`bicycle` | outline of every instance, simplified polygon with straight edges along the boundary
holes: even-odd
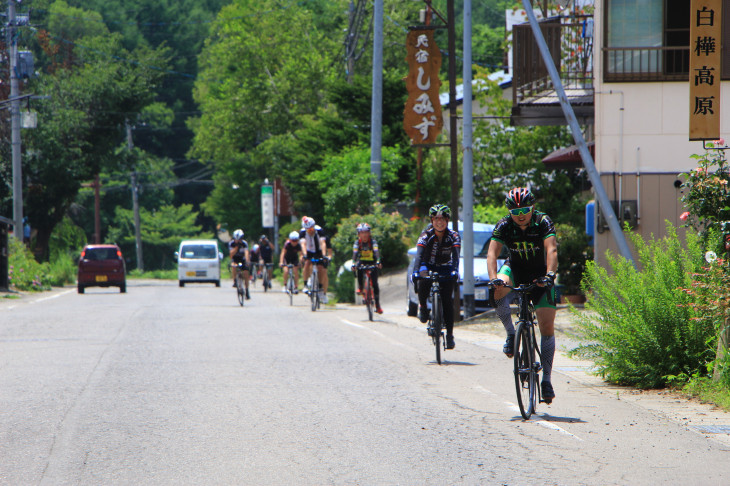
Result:
[[[318,265],[324,263],[324,259],[318,258],[320,259],[312,258],[310,260],[312,267],[312,272],[309,279],[309,294],[311,305],[311,310],[316,311],[320,306],[319,290]]]
[[[542,399],[541,395],[539,374],[542,369],[541,363],[542,358],[535,334],[535,326],[536,320],[532,303],[529,296],[534,289],[538,287],[537,283],[523,284],[515,287],[505,283],[504,287],[511,289],[520,296],[520,307],[515,335],[513,356],[515,385],[518,403],[522,417],[527,421],[536,410],[538,403],[551,403]],[[552,287],[552,283],[545,283],[544,289]]]
[[[427,278],[431,280],[432,283],[429,295],[429,299],[431,302],[431,311],[428,322],[427,327],[428,334],[432,339],[435,349],[437,364],[442,365],[441,351],[442,347],[446,351],[446,345],[444,333],[443,314],[443,309],[441,301],[440,286],[440,273],[429,270]],[[424,281],[426,278],[421,277]]]
[[[244,267],[245,267],[243,263],[231,264],[236,270],[236,276],[235,280],[236,286],[237,296],[240,306],[244,306],[245,296],[245,290],[243,273]]]
[[[371,280],[371,275],[372,271],[377,271],[377,265],[367,264],[359,264],[356,270],[364,272],[362,289],[363,303],[365,304],[367,311],[369,320],[373,322],[373,314],[375,310],[375,300]]]
[[[290,301],[290,305],[293,305],[293,295],[295,294],[296,288],[293,269],[295,265],[291,264],[285,265],[280,265],[283,269],[284,267],[288,268],[288,275],[285,287],[286,292],[289,296]]]
[[[251,263],[251,273],[250,280],[254,288],[256,287],[257,274],[258,270],[258,263]]]
[[[262,274],[262,281],[265,293],[270,287],[271,289],[271,285],[269,275],[269,269],[274,265],[271,263],[264,263],[266,264],[260,265],[263,269]]]

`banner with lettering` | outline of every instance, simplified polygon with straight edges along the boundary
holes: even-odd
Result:
[[[716,140],[720,138],[720,96],[721,62],[722,0],[691,0],[690,19],[690,55],[689,72],[690,94],[690,121],[689,140]]]
[[[406,43],[407,49],[407,61],[409,65],[409,71],[406,81],[408,96],[404,111],[404,128],[413,145],[433,144],[443,127],[442,112],[439,97],[439,91],[441,84],[439,73],[441,66],[441,54],[435,42],[433,29],[411,30],[408,34]]]

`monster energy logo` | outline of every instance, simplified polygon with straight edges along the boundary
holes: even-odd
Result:
[[[521,258],[526,259],[531,256],[533,257],[537,255],[538,249],[532,242],[521,242],[516,242],[516,246],[510,250],[521,256]]]

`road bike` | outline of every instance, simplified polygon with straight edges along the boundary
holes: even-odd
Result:
[[[320,306],[320,302],[319,289],[320,287],[318,273],[319,272],[318,267],[319,265],[324,263],[324,260],[322,259],[311,258],[310,260],[312,267],[312,272],[308,280],[309,284],[309,294],[311,305],[311,310],[316,311]]]
[[[254,288],[256,287],[256,283],[258,270],[258,263],[254,263],[252,262],[250,266],[251,272],[250,277],[250,281]]]
[[[262,281],[265,293],[271,286],[269,274],[269,269],[274,265],[271,263],[266,263],[262,265],[259,265],[263,268],[262,273]]]
[[[240,306],[244,306],[245,296],[245,289],[243,272],[245,267],[244,263],[235,263],[231,265],[235,268],[236,276],[235,280],[236,286],[237,298],[239,302]]]
[[[536,282],[529,284],[522,284],[516,287],[504,283],[504,287],[511,289],[516,292],[520,299],[518,321],[515,334],[513,355],[514,365],[514,377],[518,403],[522,417],[526,420],[536,411],[538,403],[551,403],[542,399],[540,387],[540,378],[542,355],[535,334],[536,318],[530,296],[532,291],[539,286]],[[544,288],[548,291],[552,287],[552,283],[545,283]]]
[[[293,305],[293,296],[296,291],[296,287],[294,275],[294,269],[295,265],[291,264],[281,265],[282,268],[288,268],[288,272],[287,280],[285,284],[285,288],[286,292],[289,296],[290,301],[290,305]]]
[[[367,310],[369,320],[373,322],[373,315],[375,311],[375,304],[374,291],[372,287],[372,272],[377,270],[377,265],[367,264],[361,264],[357,266],[357,270],[363,272],[362,297]]]
[[[428,271],[428,278],[432,281],[429,297],[431,304],[431,311],[427,326],[428,334],[432,339],[435,349],[437,363],[442,365],[441,353],[442,349],[446,349],[445,337],[443,331],[444,327],[443,320],[443,310],[440,291],[440,276],[438,272]]]

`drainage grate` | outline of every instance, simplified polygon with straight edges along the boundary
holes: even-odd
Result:
[[[730,425],[710,425],[708,426],[692,426],[694,428],[702,433],[717,434],[730,434]]]

